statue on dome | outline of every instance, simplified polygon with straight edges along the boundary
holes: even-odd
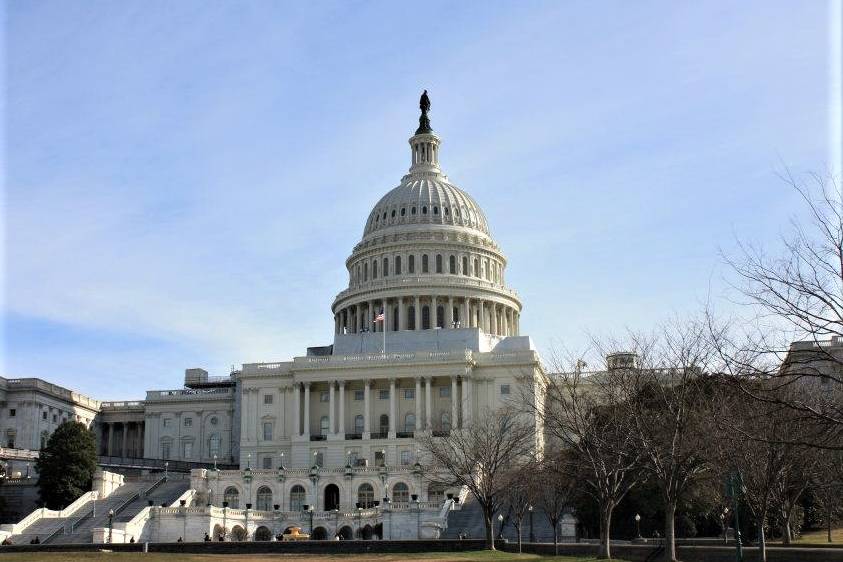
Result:
[[[420,98],[420,108],[423,114],[426,114],[429,110],[431,105],[430,100],[427,94],[427,90],[425,89],[422,94]]]
[[[432,133],[432,130],[429,119],[427,114],[431,105],[430,100],[427,94],[427,90],[424,90],[420,98],[419,105],[421,111],[421,115],[419,119],[419,128],[417,129],[415,134],[421,134]]]

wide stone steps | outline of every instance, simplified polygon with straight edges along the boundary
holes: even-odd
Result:
[[[469,495],[466,501],[460,510],[453,510],[448,513],[447,528],[443,534],[443,538],[456,539],[462,534],[464,538],[479,539],[485,538],[485,527],[482,510],[479,503]],[[532,516],[532,537],[535,542],[553,543],[553,528],[546,516],[540,509],[534,509]],[[511,515],[506,510],[502,512],[504,516],[503,527],[503,538],[513,542],[517,542],[518,533]],[[531,538],[531,519],[528,513],[522,520],[521,536],[522,542],[529,542]],[[496,513],[494,521],[495,537],[500,531],[500,524]]]

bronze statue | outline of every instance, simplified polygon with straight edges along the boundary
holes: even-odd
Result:
[[[427,90],[424,91],[420,98],[420,108],[423,114],[426,114],[429,110],[431,105],[430,100],[427,94]]]
[[[432,130],[429,119],[427,114],[431,105],[430,100],[427,94],[427,90],[424,90],[420,98],[419,105],[421,111],[421,115],[419,119],[419,127],[416,131],[416,134],[432,133]]]

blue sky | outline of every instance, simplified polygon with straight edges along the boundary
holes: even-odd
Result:
[[[157,2],[8,2],[5,6],[5,227],[3,376],[37,376],[104,399],[139,398],[146,389],[179,387],[186,367],[203,366],[217,376],[244,362],[285,360],[332,339],[331,301],[347,282],[344,265],[372,205],[401,179],[409,165],[408,138],[417,125],[417,98],[424,87],[431,93],[433,128],[443,137],[441,162],[450,179],[477,198],[509,260],[507,278],[525,302],[521,328],[544,350],[552,346],[581,349],[591,334],[642,328],[673,314],[699,309],[705,298],[724,299],[724,270],[718,249],[731,249],[735,236],[773,245],[799,206],[796,197],[775,174],[787,165],[796,173],[829,169],[829,8],[825,2],[764,2]]]

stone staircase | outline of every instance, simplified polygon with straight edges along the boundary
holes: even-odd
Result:
[[[442,538],[457,539],[462,533],[465,538],[478,539],[485,539],[485,527],[482,510],[479,504],[473,497],[469,495],[460,509],[449,511],[447,521],[447,528],[443,534]],[[535,509],[532,515],[532,536],[535,542],[553,543],[553,528],[545,514],[539,509]],[[517,542],[517,530],[513,522],[513,518],[507,511],[503,511],[504,518],[503,525],[503,538],[511,542]],[[522,542],[531,542],[531,520],[528,513],[522,521],[521,536]],[[494,526],[496,539],[500,531],[500,525],[495,514]],[[572,536],[563,537],[561,529],[558,536],[558,540],[573,540]]]
[[[122,486],[107,498],[96,502],[96,506],[64,528],[64,532],[57,534],[50,539],[50,544],[72,544],[91,543],[93,539],[93,529],[99,527],[107,528],[109,524],[108,517],[108,512],[113,509],[115,513],[112,523],[129,521],[153,501],[153,505],[170,504],[185,492],[189,487],[190,482],[186,479],[162,480],[156,482],[145,480],[127,483]]]

